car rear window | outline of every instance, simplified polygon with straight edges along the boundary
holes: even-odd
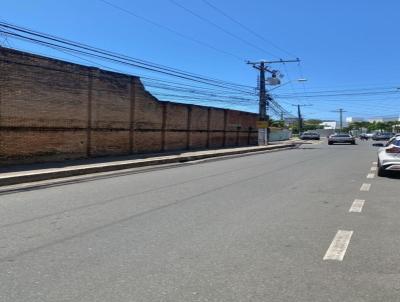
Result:
[[[346,134],[337,134],[339,135],[334,135],[334,137],[350,137],[350,135]]]

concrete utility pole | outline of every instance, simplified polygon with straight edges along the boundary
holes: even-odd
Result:
[[[302,118],[301,113],[300,105],[298,103],[297,107],[298,111],[298,123],[299,135],[301,134],[303,126]]]
[[[340,117],[340,123],[339,121],[340,128],[340,132],[342,132],[343,126],[343,113],[346,112],[344,109],[341,108],[339,109],[331,112],[334,112],[339,113]]]
[[[272,100],[266,89],[266,85],[265,72],[269,73],[273,76],[267,80],[270,85],[280,85],[280,81],[277,77],[280,71],[276,70],[270,70],[267,66],[267,64],[279,63],[294,62],[300,62],[300,59],[292,60],[267,61],[261,60],[263,61],[253,62],[248,61],[247,64],[250,64],[256,69],[260,71],[259,78],[259,113],[258,136],[258,145],[268,145],[269,125],[269,118],[268,114],[267,109],[269,105],[269,101]]]
[[[312,105],[296,104],[292,104],[292,106],[296,106],[297,107],[298,117],[298,123],[299,135],[300,135],[303,129],[303,119],[301,113],[301,107],[309,106],[313,106]]]
[[[259,70],[260,73],[258,77],[259,81],[258,83],[259,91],[259,120],[260,122],[258,126],[258,145],[266,145],[268,142],[268,120],[269,118],[267,114],[267,96],[265,78],[265,71],[268,69],[265,65],[265,61],[261,61],[259,62],[248,62],[248,64],[252,64],[255,69]]]

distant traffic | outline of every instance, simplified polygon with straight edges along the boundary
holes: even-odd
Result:
[[[357,137],[361,141],[367,141],[370,139],[375,142],[371,145],[379,147],[377,152],[378,160],[377,158],[378,173],[377,171],[378,176],[389,176],[395,172],[400,173],[400,133],[384,132],[377,132],[373,133],[362,133],[357,136],[350,133],[335,133],[327,136],[327,141],[328,145],[341,144],[345,144],[356,145],[357,141]],[[315,131],[306,131],[300,135],[300,140],[320,140],[320,134]]]

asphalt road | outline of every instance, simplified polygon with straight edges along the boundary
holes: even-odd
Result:
[[[203,161],[129,173],[0,195],[0,301],[85,301],[186,301],[324,301],[356,302],[365,301],[400,301],[400,178],[366,178],[376,160],[376,149],[367,141],[355,146],[345,145],[326,146],[326,142],[297,149],[218,160]],[[355,199],[360,199],[352,208],[359,212],[348,212]]]

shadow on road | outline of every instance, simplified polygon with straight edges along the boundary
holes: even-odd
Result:
[[[400,174],[399,172],[387,171],[387,175],[386,175],[382,178],[396,179],[400,179]]]

